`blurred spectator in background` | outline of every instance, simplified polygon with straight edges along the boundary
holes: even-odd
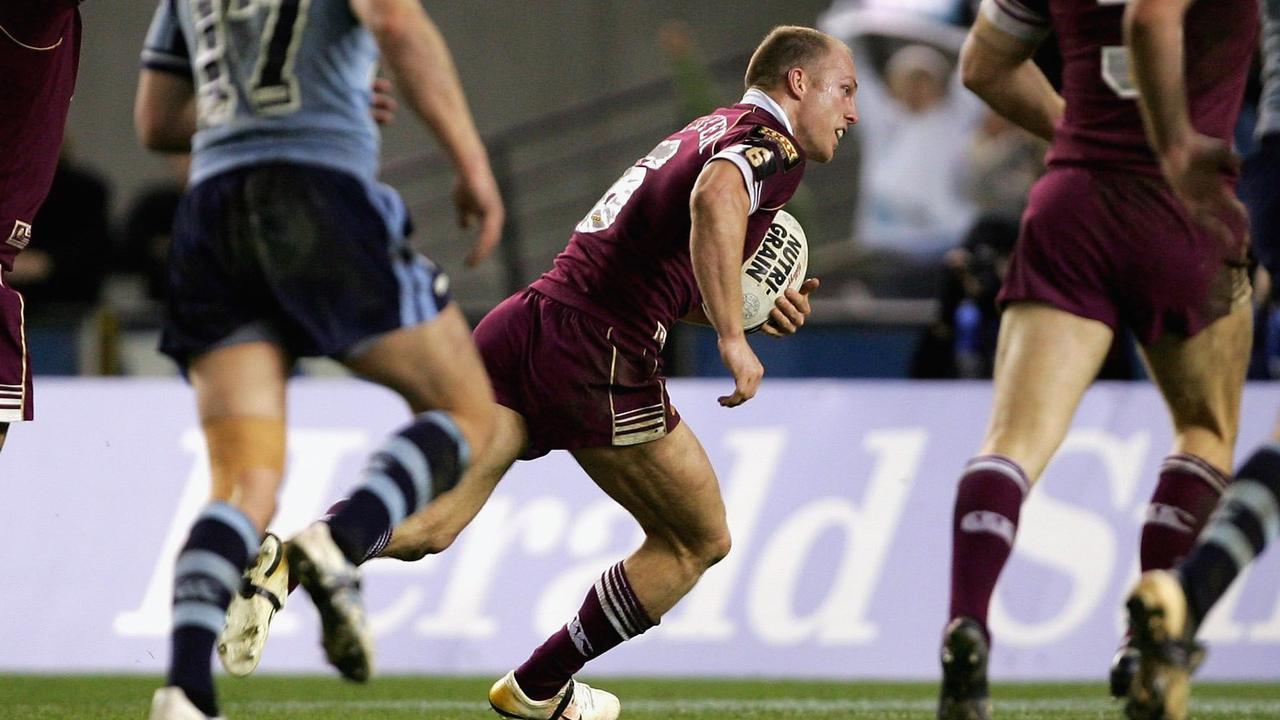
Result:
[[[106,274],[110,247],[109,190],[102,176],[72,161],[68,143],[63,144],[49,194],[35,217],[35,225],[40,228],[39,244],[29,247],[15,258],[13,270],[5,280],[22,293],[29,303],[27,313],[29,318],[52,314],[62,317],[90,309],[98,301]]]
[[[874,296],[931,297],[939,291],[943,256],[959,244],[977,214],[969,189],[972,140],[984,114],[983,105],[959,85],[954,63],[965,32],[958,24],[969,19],[969,4],[952,0],[839,0],[819,21],[822,28],[849,43],[862,70],[859,91],[875,112],[865,113],[857,129],[862,159],[858,204],[853,233],[859,252],[857,273]]]
[[[970,196],[980,218],[993,217],[1018,221],[1026,205],[1030,188],[1045,170],[1044,158],[1047,146],[1044,142],[995,113],[987,111],[973,139],[969,154],[970,176]]]

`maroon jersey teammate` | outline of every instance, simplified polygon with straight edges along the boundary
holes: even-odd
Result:
[[[1184,720],[1188,715],[1189,677],[1204,655],[1194,640],[1201,623],[1234,580],[1277,534],[1280,518],[1280,434],[1279,427],[1271,441],[1256,449],[1242,464],[1189,555],[1173,570],[1146,570],[1125,601],[1132,643],[1140,653],[1139,669],[1128,688],[1127,717]],[[1247,12],[1205,12],[1206,3],[1193,0],[1133,0],[1125,11],[1125,39],[1131,51],[1134,80],[1141,92],[1139,100],[1148,137],[1166,179],[1197,221],[1231,241],[1230,228],[1247,220],[1244,206],[1236,196],[1232,182],[1240,162],[1230,145],[1226,115],[1216,123],[1193,123],[1188,89],[1213,79],[1189,73],[1198,66],[1185,64],[1185,57],[1215,48],[1204,44],[1206,32],[1225,38],[1252,33],[1257,21]],[[1262,151],[1252,159],[1254,237],[1265,244],[1269,202],[1257,200],[1274,195],[1274,173],[1268,166],[1268,138],[1264,138]],[[1263,25],[1266,67],[1264,98],[1276,98],[1275,66],[1280,59],[1280,44],[1274,43],[1280,30],[1280,2],[1266,0]]]
[[[734,377],[734,391],[719,400],[725,406],[739,405],[754,396],[764,370],[745,339],[740,265],[758,247],[775,213],[795,193],[807,160],[829,162],[846,128],[857,121],[855,68],[848,49],[829,36],[808,28],[784,26],[774,29],[754,52],[746,74],[747,92],[740,103],[698,119],[666,139],[628,169],[584,217],[551,270],[525,290],[505,300],[478,325],[473,335],[493,382],[499,407],[493,441],[456,486],[398,527],[382,555],[411,560],[444,549],[479,510],[503,474],[516,460],[566,448],[599,486],[634,516],[646,535],[639,549],[604,572],[575,616],[489,691],[490,704],[504,717],[535,719],[613,720],[621,712],[617,697],[572,680],[587,661],[651,628],[729,549],[729,531],[716,476],[701,445],[679,418],[666,393],[660,351],[670,326],[681,319],[709,322],[717,331],[722,360]],[[235,602],[228,614],[228,649],[257,658],[274,606],[256,595]],[[803,324],[816,279],[779,299],[766,332],[788,335]],[[282,589],[274,575],[259,567],[249,571],[249,582]]]
[[[1022,502],[1064,437],[1076,407],[1122,325],[1134,333],[1170,409],[1176,434],[1173,451],[1163,464],[1141,536],[1142,568],[1168,567],[1187,552],[1222,490],[1230,468],[1251,333],[1249,289],[1242,264],[1245,226],[1223,222],[1213,233],[1197,224],[1161,176],[1159,165],[1147,144],[1123,38],[1124,0],[986,0],[961,54],[965,83],[1000,113],[1051,142],[1048,173],[1033,188],[1001,299],[1005,306],[996,361],[993,411],[983,445],[961,476],[954,512],[950,620],[943,639],[940,719],[989,717],[986,671],[990,635],[986,615],[996,580],[1012,549]],[[1201,132],[1227,143],[1239,110],[1246,73],[1257,44],[1257,0],[1224,0],[1194,4],[1185,35],[1189,100],[1193,124]],[[1064,62],[1062,95],[1057,94],[1029,58],[1049,30],[1055,31]],[[1123,647],[1113,668],[1112,692],[1123,693],[1131,680],[1135,654]]]
[[[34,238],[33,219],[51,187],[77,74],[81,29],[78,7],[80,0],[16,0],[0,4],[0,132],[0,444],[2,448],[9,423],[33,418],[31,369],[25,341],[23,297],[4,282],[4,275],[12,270],[15,256]]]

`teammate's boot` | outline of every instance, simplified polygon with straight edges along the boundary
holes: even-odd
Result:
[[[531,700],[519,686],[512,671],[495,683],[489,691],[490,705],[500,716],[522,720],[615,720],[620,715],[620,702],[616,696],[572,679],[552,698],[540,701]]]
[[[1124,698],[1128,696],[1130,688],[1138,670],[1140,659],[1140,652],[1127,638],[1125,643],[1118,648],[1111,662],[1109,673],[1109,691],[1111,696],[1115,698]]]
[[[1203,658],[1205,652],[1190,638],[1186,601],[1180,582],[1172,572],[1154,569],[1143,574],[1129,595],[1126,605],[1131,642],[1140,652],[1139,666],[1126,703],[1126,716],[1132,720],[1183,720],[1187,717],[1191,674]]]
[[[259,664],[273,617],[281,610],[288,593],[288,580],[289,572],[283,542],[275,535],[267,532],[254,562],[243,574],[238,594],[233,597],[226,614],[225,624],[216,646],[218,655],[225,669],[233,676],[244,677],[252,673]]]
[[[226,720],[221,716],[214,718],[209,718],[191,702],[181,688],[174,686],[168,686],[156,690],[153,696],[148,720]]]
[[[329,661],[345,678],[359,682],[367,681],[372,672],[373,643],[361,599],[359,569],[345,557],[333,540],[327,523],[315,522],[286,544],[286,555],[290,570],[309,594],[320,615],[322,623],[322,643]]]
[[[987,678],[989,647],[985,633],[976,620],[966,617],[960,617],[952,621],[945,630],[941,650],[941,660],[943,676],[937,715],[938,720],[989,720],[991,716],[991,706]]]

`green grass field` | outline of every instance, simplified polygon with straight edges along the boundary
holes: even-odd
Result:
[[[625,720],[753,718],[823,720],[925,720],[933,717],[934,685],[910,683],[849,683],[758,680],[602,680],[599,684],[621,696]],[[220,679],[223,709],[229,720],[306,718],[317,720],[473,720],[497,718],[488,708],[485,694],[491,679],[398,677],[379,678],[362,687],[326,677],[264,676],[243,680]],[[46,676],[0,675],[0,719],[143,720],[158,678],[134,676]],[[1106,699],[1101,684],[1001,684],[995,689],[996,717],[1011,720],[1054,720],[1121,717],[1119,706]],[[1196,685],[1193,718],[1200,720],[1251,718],[1280,718],[1280,684],[1210,684]]]

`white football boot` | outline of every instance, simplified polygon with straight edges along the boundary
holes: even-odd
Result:
[[[233,676],[244,677],[252,673],[259,664],[267,638],[270,624],[275,614],[281,610],[287,596],[289,571],[283,544],[276,535],[267,532],[254,562],[244,573],[239,591],[233,598],[226,612],[225,623],[216,646],[218,655],[225,669]]]
[[[488,692],[491,706],[499,715],[520,720],[616,720],[620,713],[620,702],[616,696],[572,679],[552,698],[541,701],[531,700],[519,686],[512,671],[495,683]]]
[[[296,574],[301,585],[307,590],[321,617],[323,634],[322,643],[329,661],[345,678],[358,682],[367,681],[372,673],[373,642],[362,603],[360,591],[360,574],[358,568],[348,560],[333,540],[327,522],[315,522],[286,544],[286,554],[291,572]]]
[[[192,704],[181,688],[174,686],[168,686],[156,690],[153,696],[148,720],[226,720],[222,715],[211,719]]]

